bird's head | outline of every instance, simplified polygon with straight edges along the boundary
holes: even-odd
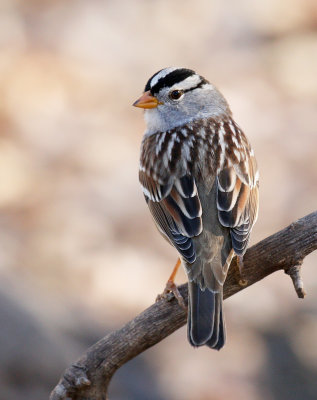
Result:
[[[195,120],[216,116],[230,114],[230,110],[226,101],[219,91],[204,78],[192,70],[183,68],[170,67],[161,70],[155,74],[147,81],[143,95],[132,105],[145,109],[145,118],[147,125],[147,133],[150,134],[160,131],[165,131]]]

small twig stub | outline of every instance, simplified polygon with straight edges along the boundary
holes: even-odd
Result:
[[[303,299],[306,295],[306,290],[305,292],[303,280],[301,276],[301,267],[300,265],[296,265],[289,268],[284,272],[291,276],[291,278],[296,292],[298,297]]]

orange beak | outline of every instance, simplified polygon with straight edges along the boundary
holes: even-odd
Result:
[[[147,91],[143,93],[143,94],[137,101],[133,103],[133,106],[141,108],[146,109],[156,108],[159,104],[163,104],[157,100],[157,98],[150,94],[150,91]]]

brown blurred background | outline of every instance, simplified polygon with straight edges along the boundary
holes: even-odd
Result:
[[[261,197],[260,214],[251,239],[254,243],[315,209],[317,194],[317,0],[241,1],[199,0],[111,0],[0,0],[0,275],[0,398],[7,400],[38,400],[46,398],[67,365],[73,361],[91,344],[106,333],[119,327],[151,304],[164,285],[176,258],[175,251],[164,242],[154,227],[138,183],[138,154],[144,126],[142,112],[130,106],[141,93],[148,78],[159,69],[173,65],[195,69],[216,85],[229,101],[236,121],[243,127],[256,152],[261,174]],[[280,272],[226,301],[225,308],[228,331],[228,345],[219,353],[203,348],[195,350],[188,345],[185,327],[128,364],[114,376],[110,392],[112,400],[193,400],[271,400],[317,399],[317,254],[311,254],[304,262],[303,274],[308,295],[304,302],[297,299],[289,278]],[[183,272],[177,282],[186,281]]]

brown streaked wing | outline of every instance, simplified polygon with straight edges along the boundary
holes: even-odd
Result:
[[[147,203],[160,232],[174,245],[181,255],[187,262],[192,263],[195,259],[195,255],[193,245],[191,238],[201,233],[202,229],[202,222],[201,218],[202,210],[194,178],[190,175],[186,175],[178,179],[176,177],[172,182],[167,185],[157,185],[153,179],[149,177],[144,173],[140,171],[140,180]]]
[[[146,197],[147,198],[153,201],[160,201],[168,195],[171,190],[173,183],[169,182],[165,184],[160,184],[154,180],[154,179],[144,172],[143,171],[139,171],[139,180],[141,184],[143,192]]]
[[[192,239],[189,237],[182,235],[179,231],[173,219],[165,209],[163,204],[159,202],[154,202],[148,199],[147,203],[149,207],[150,211],[158,229],[163,236],[174,246],[182,257],[189,263],[193,263],[196,259],[196,255]]]

